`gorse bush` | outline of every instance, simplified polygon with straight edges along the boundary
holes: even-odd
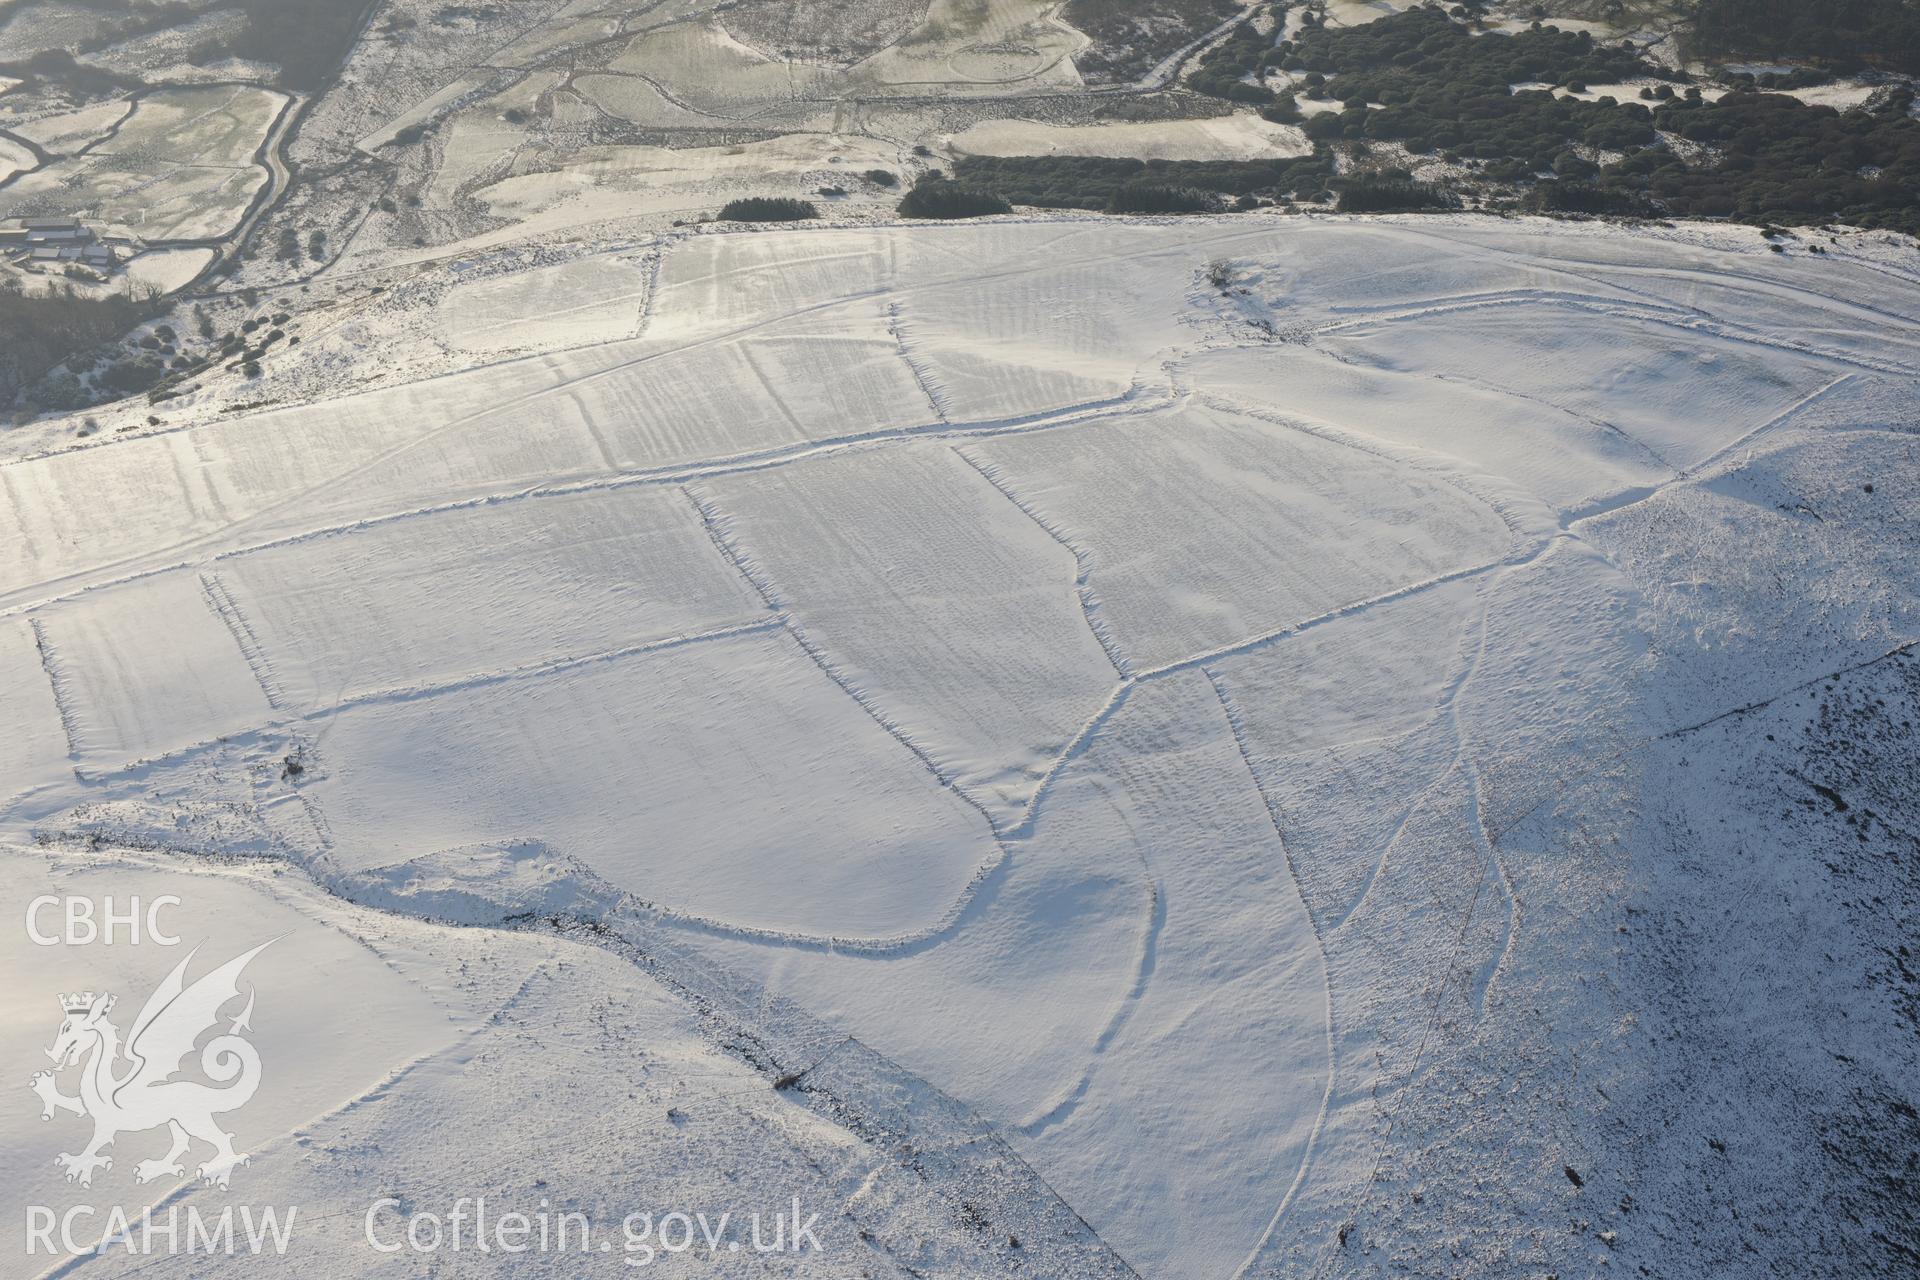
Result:
[[[811,219],[818,216],[818,210],[812,202],[801,199],[782,197],[747,197],[730,201],[720,209],[718,216],[721,220],[757,222],[793,221]]]

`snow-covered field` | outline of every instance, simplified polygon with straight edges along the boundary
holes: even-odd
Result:
[[[1299,127],[1271,123],[1255,115],[1237,114],[1211,119],[1059,126],[1018,119],[984,120],[953,136],[949,144],[956,153],[978,155],[1050,155],[1121,156],[1148,159],[1236,160],[1310,154],[1311,147]]]
[[[552,1256],[384,1255],[363,1237],[369,1205],[576,1209],[617,1242],[568,1274],[630,1274],[618,1222],[629,1211],[818,1211],[819,1254],[695,1249],[670,1275],[1891,1275],[1914,1232],[1894,1186],[1915,1155],[1912,919],[1920,580],[1919,295],[1911,261],[1773,254],[1750,232],[1262,215],[697,232],[458,284],[416,318],[472,360],[456,373],[0,462],[0,808],[10,977],[0,1004],[4,1247],[24,1250],[30,1205],[298,1206],[282,1274],[556,1274]],[[168,919],[207,969],[276,937],[249,971],[261,1091],[224,1121],[254,1158],[219,1189],[184,1173],[133,1181],[166,1135],[127,1133],[84,1190],[54,1165],[86,1132],[29,1092],[70,991],[117,991],[127,1019],[189,948],[31,945],[19,927],[40,894],[182,899]],[[207,1275],[205,1261],[112,1248],[79,1265],[43,1252],[7,1275]],[[890,84],[932,55],[908,41],[861,73]],[[1011,31],[1036,19],[1012,2],[987,7]]]

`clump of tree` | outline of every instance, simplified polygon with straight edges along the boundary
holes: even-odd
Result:
[[[717,215],[722,221],[775,222],[812,219],[818,216],[817,207],[811,202],[803,199],[784,197],[747,197],[729,201]]]
[[[1012,206],[1005,198],[994,193],[932,175],[928,175],[917,183],[898,204],[897,211],[906,218],[949,219],[977,217],[1010,212]]]
[[[1300,124],[1306,117],[1299,107],[1295,93],[1290,90],[1276,95],[1271,103],[1261,108],[1259,114],[1269,122],[1281,124]]]
[[[1055,156],[962,157],[955,163],[955,181],[993,193],[1015,204],[1046,208],[1111,209],[1121,189],[1156,187],[1242,197],[1259,195],[1274,199],[1319,199],[1333,170],[1332,157],[1323,151],[1313,156],[1272,160],[1218,161],[1137,160],[1132,158]]]
[[[1219,204],[1213,195],[1193,187],[1130,183],[1117,188],[1107,201],[1106,211],[1117,213],[1152,214],[1178,214],[1214,212]]]
[[[77,380],[71,378],[36,395],[36,388],[56,367],[89,353],[91,366],[110,359],[115,345],[130,329],[157,313],[158,304],[154,295],[84,295],[62,285],[41,293],[25,293],[17,281],[0,279],[0,404],[18,404],[30,410],[77,408],[81,398]],[[140,357],[130,362],[112,363],[103,376],[109,386],[138,378],[136,372],[118,373],[122,363],[159,362],[155,357]]]
[[[130,358],[112,361],[96,371],[93,379],[95,387],[109,392],[114,399],[147,392],[168,376],[167,364],[163,358],[145,354],[134,354]]]
[[[1401,177],[1377,177],[1369,176],[1347,180],[1339,193],[1335,211],[1344,213],[1418,212],[1457,209],[1461,203],[1457,196],[1439,187]]]
[[[1525,206],[1529,211],[1541,213],[1564,213],[1624,217],[1651,217],[1659,214],[1659,208],[1645,196],[1637,192],[1576,180],[1542,181],[1528,193]]]

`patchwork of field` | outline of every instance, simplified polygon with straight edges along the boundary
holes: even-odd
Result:
[[[1372,599],[1497,560],[1509,547],[1508,531],[1492,509],[1436,478],[1396,461],[1282,426],[1204,408],[1187,407],[985,443],[968,451],[1001,488],[1084,557],[1090,589],[1128,664],[1148,671],[1247,642]]]
[[[1058,6],[1038,0],[935,0],[924,6],[898,5],[861,22],[860,6],[831,6],[837,12],[823,24],[787,10],[783,27],[775,28],[755,6],[705,6],[678,21],[650,19],[625,39],[599,79],[604,90],[617,78],[655,87],[666,100],[699,117],[745,120],[780,111],[792,103],[862,94],[1025,92],[1080,86],[1070,55],[1085,45],[1085,38],[1055,17]]]
[[[607,67],[610,73],[659,84],[663,95],[700,115],[744,117],[791,99],[813,96],[831,73],[826,67],[794,66],[733,40],[719,23],[700,24],[688,22],[657,28],[635,37]]]
[[[759,620],[767,607],[717,554],[693,506],[672,489],[650,487],[568,494],[531,502],[458,508],[430,518],[402,518],[223,559],[208,576],[230,604],[236,623],[272,661],[263,673],[286,704],[310,711],[348,700],[599,656]],[[516,547],[514,574],[503,578],[496,570],[500,546]]]
[[[11,131],[56,155],[70,155],[102,139],[131,114],[135,104],[129,99],[111,99],[73,110],[8,125]]]
[[[1099,45],[1073,24],[1061,0],[698,0],[638,7],[599,0],[534,6],[446,6],[424,0],[395,0],[287,144],[294,165],[353,173],[357,200],[333,190],[309,193],[308,211],[347,229],[339,252],[359,270],[513,242],[545,241],[609,223],[650,231],[707,219],[736,197],[814,199],[826,218],[861,220],[890,214],[910,183],[959,154],[1052,153],[1207,160],[1299,156],[1309,149],[1300,130],[1177,88],[1184,61],[1242,7],[1222,0],[1183,0],[1180,14],[1102,21]],[[369,221],[360,207],[398,193],[409,202]],[[1077,59],[1099,67],[1095,88],[1083,82]]]
[[[888,45],[857,66],[849,76],[856,86],[895,91],[937,88],[949,94],[973,91],[1003,92],[1011,86],[1026,91],[1080,87],[1081,79],[1071,57],[1088,43],[1085,36],[1057,18],[1059,6],[1043,0],[932,0],[923,23],[897,42]]]
[[[1558,309],[1532,302],[1496,308],[1465,332],[1424,325],[1418,338],[1384,332],[1393,322],[1351,327],[1329,343],[1329,354],[1343,363],[1450,380],[1537,398],[1626,437],[1659,464],[1686,470],[1822,390],[1846,372],[1845,366],[1804,363],[1780,353],[1704,336],[1677,344],[1665,323],[1593,317],[1574,329],[1565,324]],[[1608,367],[1596,371],[1589,353],[1596,344],[1613,353]]]
[[[1331,430],[1349,429],[1400,448],[1431,450],[1456,460],[1492,491],[1506,490],[1544,501],[1560,512],[1578,511],[1607,497],[1667,479],[1673,472],[1643,445],[1623,433],[1564,408],[1495,388],[1362,365],[1314,348],[1289,345],[1277,348],[1236,349],[1204,353],[1189,361],[1185,369],[1209,388],[1254,410],[1284,415]],[[1402,407],[1415,394],[1431,411],[1411,418]]]
[[[175,571],[91,593],[35,615],[34,626],[78,764],[113,767],[167,753],[264,722],[272,709],[215,609],[210,607],[201,577],[189,571]],[[164,631],[150,631],[150,619],[169,618]]]
[[[908,449],[875,449],[715,479],[702,488],[729,545],[770,599],[782,604],[851,685],[887,708],[890,719],[959,787],[1004,820],[1016,819],[1050,765],[1109,694],[1117,668],[1088,624],[1074,556],[947,446],[930,444]]]
[[[25,619],[13,618],[0,627],[0,697],[7,709],[10,731],[0,745],[0,763],[9,797],[70,771],[70,747],[38,645],[38,638]]]
[[[479,681],[431,694],[346,707],[324,722],[326,774],[310,791],[327,819],[331,861],[344,872],[400,865],[450,847],[531,838],[566,852],[620,890],[680,916],[724,921],[731,927],[854,939],[914,932],[934,923],[995,849],[984,820],[940,787],[789,636],[765,627],[500,681]]]
[[[79,215],[132,228],[149,241],[214,239],[234,229],[268,180],[268,171],[254,160],[287,99],[275,91],[249,86],[212,86],[153,90],[130,104],[107,103],[23,127],[21,133],[65,158],[24,176],[0,192],[0,215]]]
[[[19,730],[0,743],[0,839],[182,848],[203,835],[290,861],[348,900],[471,922],[582,920],[686,991],[719,992],[787,1096],[835,1117],[965,1114],[997,1161],[1057,1194],[1114,1259],[1152,1276],[1264,1274],[1340,1257],[1356,1216],[1402,1213],[1464,1095],[1508,1097],[1489,1069],[1538,1071],[1566,1143],[1593,1140],[1558,1064],[1604,1060],[1630,1018],[1603,993],[1564,997],[1566,957],[1600,973],[1618,944],[1609,907],[1638,755],[1701,724],[1920,640],[1912,287],[1888,273],[1804,269],[1749,238],[1501,228],[1444,218],[1364,223],[1299,217],[702,232],[454,285],[426,321],[484,362],[452,375],[0,464],[0,691]],[[1486,1143],[1480,1167],[1507,1214],[1557,1223],[1572,1156]],[[1541,1264],[1569,1274],[1600,1244],[1562,1227],[1538,1232]],[[874,1211],[860,1173],[841,1170],[844,1219]],[[1111,1274],[1080,1254],[1047,1274]]]
[[[907,146],[886,131],[847,130],[843,106],[854,101],[965,101],[1018,116],[1017,99],[1056,96],[1083,88],[1074,58],[1090,47],[1087,37],[1063,20],[1059,3],[1037,0],[892,0],[717,3],[712,0],[632,7],[589,0],[535,9],[448,12],[423,4],[401,3],[392,16],[435,24],[434,42],[374,38],[357,45],[340,88],[328,96],[307,145],[324,149],[344,142],[369,152],[387,148],[408,126],[441,127],[473,136],[477,130],[492,135],[496,158],[526,146],[567,153],[580,143],[564,134],[602,118],[652,129],[696,131],[745,126],[778,135],[823,128],[854,142],[863,133],[902,158]],[[519,95],[521,109],[505,129],[498,118],[508,95]]]

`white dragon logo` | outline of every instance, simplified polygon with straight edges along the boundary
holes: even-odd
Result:
[[[196,1172],[209,1183],[227,1187],[234,1166],[248,1163],[213,1117],[242,1107],[254,1096],[262,1076],[259,1055],[241,1033],[249,1029],[255,1001],[250,987],[245,1007],[224,1033],[208,1041],[198,1057],[202,1073],[222,1088],[191,1079],[174,1079],[202,1035],[219,1023],[221,1007],[239,996],[238,978],[248,963],[275,940],[269,940],[187,985],[184,974],[196,951],[180,962],[150,995],[133,1024],[123,1049],[119,1030],[107,1016],[116,1002],[112,994],[87,992],[60,997],[64,1020],[47,1055],[56,1068],[36,1073],[30,1085],[43,1104],[43,1120],[62,1110],[93,1119],[94,1137],[82,1153],[56,1156],[67,1181],[90,1187],[96,1169],[112,1169],[113,1159],[101,1153],[121,1134],[168,1127],[172,1144],[163,1158],[139,1161],[134,1173],[138,1182],[185,1174],[181,1162],[194,1139],[213,1146],[213,1155]],[[54,1075],[80,1065],[79,1095],[61,1094]]]

